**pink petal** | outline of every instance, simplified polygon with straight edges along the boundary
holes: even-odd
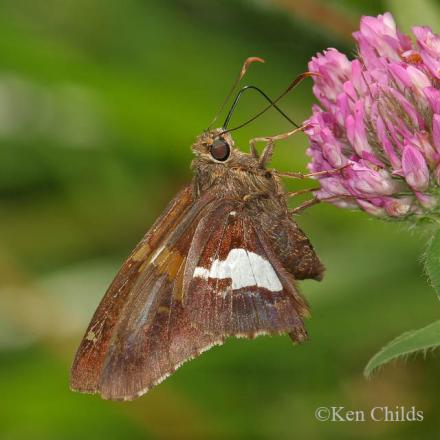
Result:
[[[385,125],[381,117],[378,117],[376,123],[376,128],[379,139],[386,155],[391,164],[394,169],[399,169],[401,166],[401,162],[394,149],[394,148],[387,135]]]
[[[412,200],[409,196],[405,198],[387,198],[384,203],[385,209],[388,215],[395,217],[399,217],[404,216],[409,213],[412,205]]]
[[[433,115],[432,126],[432,140],[437,152],[440,152],[440,114],[435,114]]]
[[[425,191],[429,185],[429,171],[425,160],[418,149],[411,145],[405,145],[402,156],[402,170],[406,181],[410,187],[416,191]]]
[[[428,87],[423,89],[423,92],[428,100],[433,112],[436,113],[440,114],[440,91],[436,88],[432,87]]]
[[[362,209],[368,213],[372,215],[380,217],[384,217],[386,214],[385,210],[383,208],[376,206],[370,202],[366,200],[362,199],[357,199],[357,202]]]
[[[363,151],[371,152],[371,148],[368,142],[367,135],[364,122],[364,110],[362,101],[357,101],[355,105],[354,114],[347,117],[346,122],[347,137],[357,154],[361,156]]]

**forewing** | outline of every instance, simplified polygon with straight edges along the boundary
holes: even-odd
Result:
[[[289,333],[294,340],[301,341],[307,337],[302,318],[308,314],[307,305],[297,290],[292,275],[285,270],[275,253],[265,232],[242,208],[226,202],[202,221],[196,230],[193,245],[188,255],[184,277],[184,305],[194,325],[199,329],[218,337],[234,335],[252,338],[259,334],[272,334]]]
[[[197,224],[201,219],[197,216],[181,236],[171,239],[166,246],[148,266],[134,286],[114,334],[103,366],[99,383],[99,391],[104,398],[130,400],[141,395],[168,376],[184,362],[196,356],[213,345],[222,343],[222,338],[211,335],[192,326],[187,314],[182,305],[182,278],[187,254],[191,244]]]
[[[161,304],[166,302],[166,297],[169,293],[184,261],[184,256],[188,250],[183,247],[189,245],[189,241],[184,243],[180,241],[182,236],[188,237],[189,230],[212,197],[208,193],[193,204],[191,187],[187,187],[177,195],[125,262],[110,286],[95,313],[78,350],[71,371],[71,388],[83,392],[100,392],[104,363],[108,364],[109,350],[115,342],[122,348],[121,336],[131,340],[141,335],[120,331],[122,321],[126,328],[136,324],[136,319],[143,324],[143,331],[154,321],[154,317]],[[115,370],[110,372],[107,366],[106,378],[120,376],[122,372]],[[121,393],[118,398],[130,397],[134,390],[127,390],[127,394]],[[127,361],[138,362],[135,358]],[[109,391],[108,397],[113,397]]]

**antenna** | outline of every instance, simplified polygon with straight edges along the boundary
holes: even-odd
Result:
[[[266,107],[244,123],[240,124],[240,125],[228,130],[223,131],[228,132],[234,131],[243,127],[252,122],[263,114],[272,107],[276,108],[279,112],[283,113],[278,107],[277,109],[276,103],[279,101],[291,91],[306,78],[314,76],[319,76],[321,75],[311,72],[304,72],[296,77],[289,85],[284,92],[280,95],[273,101],[268,98],[271,103]],[[299,126],[287,117],[287,119],[297,127]],[[225,123],[228,122],[229,124],[229,118]],[[283,116],[287,116],[283,114]]]
[[[224,109],[227,103],[232,95],[236,89],[239,83],[244,76],[248,70],[250,65],[255,62],[265,63],[265,60],[259,57],[248,57],[243,64],[243,65],[231,88],[222,104],[220,108],[209,125],[207,131],[209,131]]]
[[[269,108],[273,106],[281,115],[296,127],[298,128],[298,125],[286,114],[276,105],[274,101],[267,96],[261,89],[255,86],[251,85],[247,85],[240,90],[236,96],[233,102],[223,125],[223,129],[226,131],[234,111],[241,97],[245,91],[250,90],[254,90],[260,93],[270,104]]]

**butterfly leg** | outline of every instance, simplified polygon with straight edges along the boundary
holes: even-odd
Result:
[[[284,195],[288,198],[293,197],[311,192],[317,191],[321,188],[317,187],[313,187],[311,188],[307,188],[299,190],[286,192]]]
[[[337,196],[333,196],[325,198],[319,199],[315,196],[312,199],[308,200],[294,208],[288,211],[293,215],[294,215],[302,211],[307,208],[315,205],[322,202],[328,202],[342,200],[353,200],[359,198],[352,195],[335,195]]]
[[[259,161],[260,157],[258,152],[255,146],[255,141],[254,143],[252,139],[250,142],[250,150],[252,157]]]
[[[323,200],[318,199],[315,195],[313,198],[308,200],[294,208],[289,210],[290,214],[294,215],[304,210],[321,202]]]
[[[265,147],[259,160],[259,164],[261,168],[265,168],[267,163],[270,161],[273,154],[274,146],[274,144],[271,140]]]
[[[280,177],[284,177],[298,179],[312,178],[315,177],[330,176],[334,174],[336,174],[344,169],[348,166],[348,164],[341,167],[333,169],[310,173],[290,172],[282,172],[274,170],[273,173]]]
[[[254,157],[259,158],[260,166],[264,168],[271,158],[273,151],[275,142],[286,139],[295,134],[307,128],[307,126],[302,126],[288,132],[273,136],[260,137],[254,138],[250,140],[250,147],[251,153]],[[257,142],[265,142],[266,146],[263,151],[261,157],[259,157],[255,146]]]

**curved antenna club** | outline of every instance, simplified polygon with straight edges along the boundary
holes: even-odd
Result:
[[[234,100],[229,111],[222,127],[225,132],[228,131],[226,126],[228,126],[234,111],[240,99],[244,92],[248,90],[254,90],[260,93],[270,104],[267,108],[273,107],[286,119],[293,125],[298,128],[298,126],[286,113],[282,111],[270,97],[259,88],[255,86],[250,85],[245,86],[239,91]]]
[[[244,62],[240,71],[227,95],[220,108],[209,125],[207,131],[209,131],[224,109],[227,103],[232,95],[236,89],[239,83],[244,76],[248,70],[251,64],[257,62],[261,63],[265,63],[265,60],[259,57],[248,57]]]
[[[321,77],[321,75],[317,73],[311,72],[304,72],[296,77],[289,85],[284,92],[280,95],[274,100],[266,107],[244,123],[238,126],[231,129],[225,131],[229,132],[234,131],[243,127],[252,122],[263,114],[272,107],[276,108],[276,104],[285,96],[289,93],[306,78],[315,76],[317,77]],[[291,121],[297,128],[299,126],[292,121]]]

